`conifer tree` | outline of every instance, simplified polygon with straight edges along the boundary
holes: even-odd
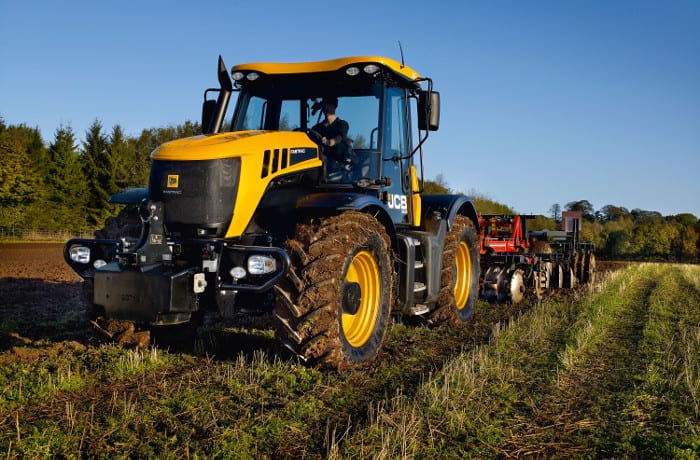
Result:
[[[117,191],[114,175],[114,165],[109,150],[108,138],[102,133],[102,126],[98,119],[88,129],[83,146],[82,157],[82,169],[87,181],[87,203],[86,216],[88,224],[98,227],[102,225],[105,219],[114,213],[115,207],[109,203],[109,197]]]
[[[76,144],[75,136],[71,128],[60,126],[56,131],[53,142],[48,147],[48,169],[46,180],[48,188],[49,200],[53,213],[53,224],[58,228],[77,229],[83,226],[85,222],[84,216],[87,194],[87,182],[80,163],[78,146]]]
[[[35,170],[30,153],[39,153],[35,142],[38,130],[28,128],[24,125],[14,126],[7,126],[3,121],[0,125],[0,226],[7,226],[22,225],[31,206],[41,198],[43,187],[41,178]]]

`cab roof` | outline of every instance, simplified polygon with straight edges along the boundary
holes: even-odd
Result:
[[[415,70],[390,58],[374,56],[357,56],[353,57],[346,57],[329,60],[309,62],[289,63],[256,63],[240,64],[233,67],[231,71],[233,75],[237,72],[257,72],[269,75],[283,75],[313,73],[334,72],[343,69],[355,66],[361,69],[368,64],[375,64],[385,71],[406,82],[413,82],[421,77]]]

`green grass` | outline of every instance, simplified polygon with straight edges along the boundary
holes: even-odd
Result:
[[[380,360],[370,368],[345,373],[319,372],[278,354],[265,323],[204,331],[189,351],[154,348],[143,353],[109,346],[87,347],[71,342],[50,342],[16,347],[0,354],[0,445],[7,457],[95,457],[181,458],[204,457],[249,458],[493,458],[533,456],[561,458],[699,458],[700,449],[700,267],[645,264],[604,275],[594,287],[566,296],[557,296],[525,310],[479,302],[475,320],[462,329],[394,326]]]
[[[610,275],[581,299],[550,299],[522,316],[495,326],[492,341],[448,360],[441,370],[423,383],[413,398],[398,396],[375,416],[371,424],[344,440],[334,449],[338,458],[493,458],[530,456],[596,458],[697,458],[700,454],[700,418],[697,401],[700,306],[698,267],[643,265]]]

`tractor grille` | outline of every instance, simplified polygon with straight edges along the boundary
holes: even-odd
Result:
[[[227,158],[212,160],[190,161],[164,161],[154,160],[152,164],[149,188],[151,200],[164,202],[164,219],[167,233],[176,237],[220,237],[224,236],[231,221],[237,195],[240,171],[240,158]]]

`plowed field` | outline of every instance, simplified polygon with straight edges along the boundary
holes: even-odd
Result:
[[[63,244],[44,243],[6,244],[0,243],[0,325],[0,346],[3,350],[16,343],[41,340],[47,337],[74,340],[85,340],[88,331],[82,319],[84,315],[84,308],[80,300],[81,292],[81,279],[68,266],[63,259]]]

